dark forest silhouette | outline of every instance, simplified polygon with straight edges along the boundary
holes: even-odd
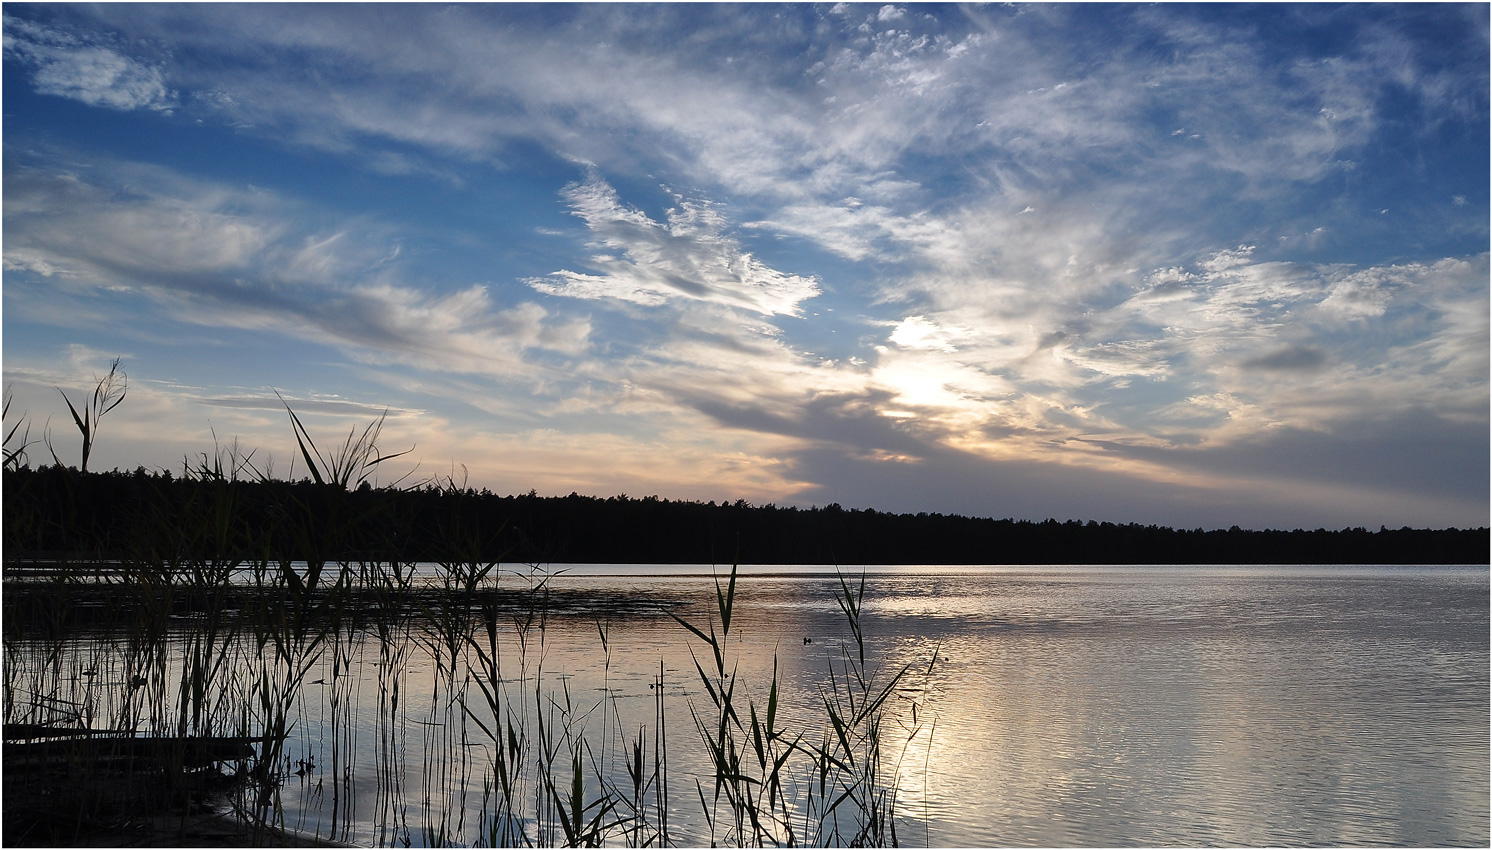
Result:
[[[270,480],[235,481],[148,471],[87,473],[61,466],[9,469],[4,472],[4,545],[8,564],[29,558],[92,557],[113,559],[211,556],[253,562],[262,552],[293,553],[298,560],[331,561],[356,558],[527,563],[873,564],[1386,564],[1489,563],[1489,529],[1206,530],[1088,521],[986,519],[935,513],[899,514],[831,506],[803,508],[626,497],[503,495],[445,484],[399,489]],[[167,540],[174,552],[158,551]]]

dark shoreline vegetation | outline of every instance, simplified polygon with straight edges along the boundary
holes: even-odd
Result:
[[[329,460],[311,446],[291,413],[313,481],[237,480],[243,468],[230,453],[185,468],[184,475],[97,473],[57,465],[33,469],[8,454],[4,478],[4,844],[8,846],[301,845],[331,841],[436,846],[896,845],[901,757],[916,737],[931,735],[935,720],[919,719],[938,655],[890,665],[860,625],[865,579],[842,574],[838,585],[845,637],[828,659],[830,684],[815,694],[782,694],[776,665],[747,676],[737,655],[737,570],[719,571],[709,597],[663,599],[617,613],[669,621],[689,640],[691,662],[668,668],[660,656],[643,723],[625,720],[617,692],[572,695],[566,674],[545,669],[545,635],[568,604],[541,566],[513,567],[515,553],[541,551],[569,529],[525,526],[526,517],[491,517],[489,497],[439,482],[406,489],[359,486],[381,459],[371,441],[352,440]],[[311,774],[325,794],[312,835],[287,818],[284,792]],[[701,742],[704,764],[670,765],[668,723]],[[591,623],[610,670],[609,619]],[[301,734],[312,716],[323,726],[315,752]],[[370,787],[376,788],[375,813],[357,808]],[[413,694],[430,694],[428,708],[412,707]]]
[[[1486,563],[1488,530],[1180,531],[1150,526],[994,520],[938,515],[612,498],[501,496],[441,481],[375,488],[366,483],[379,462],[376,422],[329,458],[316,449],[293,411],[289,414],[311,480],[268,479],[232,450],[183,465],[183,473],[86,471],[98,418],[119,402],[105,381],[82,416],[68,403],[84,441],[83,463],[32,468],[8,448],[4,474],[4,845],[278,845],[352,841],[439,846],[897,845],[916,823],[899,814],[899,782],[918,766],[902,763],[915,739],[936,736],[936,714],[928,706],[939,650],[892,663],[860,621],[865,578],[841,571],[837,595],[845,629],[818,694],[782,694],[776,662],[748,677],[738,665],[737,570],[722,570],[705,596],[627,603],[625,615],[669,621],[689,640],[691,661],[670,668],[660,656],[643,717],[624,720],[619,696],[572,695],[566,676],[544,668],[545,635],[560,615],[594,617],[595,606],[571,606],[579,590],[557,591],[541,563],[825,564],[1174,563]],[[281,793],[310,774],[330,784],[313,835],[296,834]],[[703,765],[670,764],[668,723],[701,742]],[[593,623],[609,672],[608,620]],[[324,737],[313,750],[303,736],[313,715]],[[369,785],[376,786],[376,813],[357,808]],[[430,694],[428,706],[411,709],[412,694]]]
[[[373,558],[434,562],[456,557],[523,563],[797,564],[1488,564],[1489,529],[1476,529],[1208,530],[1088,521],[986,519],[933,513],[901,514],[827,506],[806,508],[626,497],[503,495],[440,483],[404,488],[328,488],[310,480],[286,482],[149,471],[84,473],[64,466],[4,470],[4,543],[8,562],[66,554],[119,559],[138,555],[156,523],[190,518],[212,504],[210,523],[178,543],[186,552],[251,558],[264,546],[299,560]]]

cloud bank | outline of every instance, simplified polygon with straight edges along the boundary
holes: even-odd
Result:
[[[692,497],[691,482],[729,481],[752,497],[1024,516],[1081,516],[1188,524],[1469,524],[1486,521],[1488,416],[1487,13],[1478,7],[790,6],[653,6],[34,6],[6,10],[5,263],[7,375],[42,374],[49,337],[110,336],[147,365],[171,362],[162,345],[191,336],[265,355],[221,361],[241,386],[329,386],[426,413],[427,443],[467,455],[489,481],[599,492],[650,490],[650,465],[675,496]],[[239,397],[212,389],[206,359],[182,398]]]

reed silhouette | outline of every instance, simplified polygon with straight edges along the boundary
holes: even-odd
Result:
[[[544,666],[553,614],[549,571],[491,556],[503,530],[489,525],[479,497],[450,480],[376,489],[361,486],[390,455],[378,449],[379,420],[324,453],[286,405],[309,481],[269,478],[235,442],[183,465],[182,476],[109,474],[15,464],[5,478],[4,707],[5,751],[4,842],[64,846],[155,828],[146,842],[192,843],[205,813],[231,812],[235,844],[275,844],[293,840],[372,841],[381,845],[661,846],[699,839],[734,845],[895,843],[896,759],[886,757],[885,699],[909,671],[879,677],[867,657],[859,616],[863,583],[842,582],[848,649],[820,701],[822,717],[798,716],[788,733],[777,670],[765,684],[746,681],[731,663],[724,637],[739,629],[736,569],[719,581],[711,623],[678,621],[706,658],[692,687],[666,679],[662,658],[652,682],[652,718],[633,727],[609,685],[599,698],[570,692],[568,679]],[[709,755],[710,778],[681,776],[669,756],[670,706],[687,710]],[[707,832],[679,834],[679,781],[693,784]],[[411,492],[433,498],[445,508],[435,515],[403,510]],[[613,635],[599,620],[595,632],[609,681]],[[312,721],[325,734],[316,742],[304,734]],[[419,533],[434,518],[435,538]]]

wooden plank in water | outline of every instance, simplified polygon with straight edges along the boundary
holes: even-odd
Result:
[[[112,737],[77,737],[61,739],[21,741],[6,741],[3,746],[3,761],[5,770],[33,768],[77,762],[93,762],[97,763],[147,761],[166,767],[179,763],[184,767],[253,757],[254,753],[251,745],[264,742],[262,737],[218,737],[208,736],[176,738]]]

